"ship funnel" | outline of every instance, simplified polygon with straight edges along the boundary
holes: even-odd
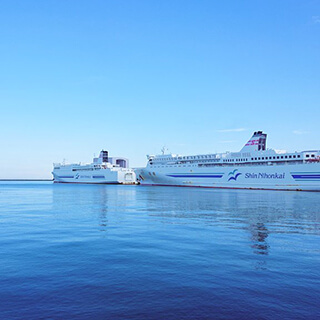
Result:
[[[266,134],[261,131],[256,131],[249,140],[241,150],[240,152],[245,152],[262,151],[266,150],[266,144],[267,134]]]
[[[100,153],[99,158],[102,159],[102,162],[109,162],[108,153],[108,151],[105,151],[103,149]]]

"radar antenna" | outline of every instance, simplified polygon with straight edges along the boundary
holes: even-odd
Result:
[[[167,150],[168,152],[168,150],[164,145],[161,150],[162,154],[163,156]]]

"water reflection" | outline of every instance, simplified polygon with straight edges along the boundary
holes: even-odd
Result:
[[[269,246],[266,240],[268,236],[269,232],[266,226],[262,223],[258,223],[255,225],[251,225],[249,229],[251,231],[252,235],[251,239],[253,243],[251,247],[254,249],[254,253],[264,255],[268,255],[268,252]]]
[[[186,188],[127,186],[81,186],[59,185],[53,187],[53,201],[57,211],[61,210],[74,213],[81,214],[81,216],[96,217],[100,232],[107,232],[110,224],[121,226],[130,221],[132,227],[136,227],[135,222],[139,216],[145,224],[138,227],[145,228],[146,224],[152,222],[164,224],[172,224],[211,227],[220,227],[230,229],[243,230],[247,233],[251,248],[256,255],[265,256],[269,254],[270,245],[267,240],[271,234],[287,233],[285,234],[296,233],[320,235],[320,212],[318,204],[320,199],[320,194],[315,193],[236,190],[221,190]],[[74,216],[75,222],[80,216]]]
[[[192,219],[196,223],[218,224],[232,228],[248,229],[249,230],[256,229],[256,233],[264,237],[264,233],[268,233],[267,228],[271,228],[269,232],[278,233],[295,233],[295,232],[320,234],[320,213],[319,206],[320,194],[315,193],[297,192],[229,190],[215,190],[176,188],[155,187],[154,190],[150,189],[144,188],[147,204],[145,208],[151,216],[162,218],[164,223],[170,218]]]
[[[315,193],[263,191],[225,190],[217,190],[174,188],[168,189],[159,187],[152,190],[145,190],[147,201],[146,209],[150,216],[159,218],[162,223],[193,224],[199,224],[245,230],[248,234],[251,244],[249,244],[255,255],[268,256],[270,247],[268,240],[269,235],[283,233],[290,234],[295,233],[320,235],[320,212],[318,204],[320,199],[320,194]],[[266,261],[260,260],[258,268],[265,268]]]
[[[2,228],[1,247],[3,251],[0,262],[5,268],[1,276],[1,298],[8,306],[2,314],[2,319],[15,318],[32,318],[39,313],[39,301],[43,301],[42,312],[38,318],[51,318],[58,314],[65,318],[75,318],[82,314],[94,319],[108,315],[111,319],[142,318],[203,319],[208,317],[225,319],[241,317],[272,319],[279,317],[290,319],[300,318],[313,319],[318,314],[319,278],[319,194],[291,192],[244,191],[149,187],[80,185],[40,185],[21,192],[20,187],[14,189],[2,188],[0,194],[0,205]]]
[[[99,211],[99,222],[100,230],[101,232],[105,232],[107,231],[108,221],[108,193],[107,193],[105,188],[99,188],[98,191],[99,195],[99,199],[98,203],[99,207],[98,213]]]
[[[117,213],[116,218],[122,221],[126,219],[126,215],[130,208],[135,208],[135,199],[136,191],[135,186],[101,185],[86,185],[61,184],[57,185],[53,185],[53,202],[54,210],[58,215],[60,211],[62,217],[66,216],[70,219],[83,219],[83,217],[96,217],[99,227],[99,231],[104,232],[108,230],[110,211],[113,215]]]

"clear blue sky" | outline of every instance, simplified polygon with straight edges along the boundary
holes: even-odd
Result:
[[[269,135],[268,146],[291,151],[306,149],[320,149],[320,0],[217,1],[159,0],[115,1],[49,1],[8,0],[0,2],[0,77],[1,139],[0,178],[51,178],[52,162],[67,161],[88,161],[103,148],[109,150],[111,155],[129,157],[132,166],[143,166],[146,162],[145,154],[159,153],[162,146],[166,145],[171,153],[190,154],[239,150],[254,130],[265,130]]]

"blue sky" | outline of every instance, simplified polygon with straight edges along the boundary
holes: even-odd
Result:
[[[172,153],[191,154],[239,150],[256,129],[269,133],[268,146],[291,151],[307,149],[320,149],[319,119],[320,113],[320,1],[271,0],[267,1],[190,1],[186,0],[136,1],[19,1],[0,1],[0,57],[1,65],[0,80],[1,140],[0,178],[51,178],[52,163],[65,160],[72,162],[87,162],[103,148],[109,150],[110,155],[129,157],[132,166],[144,166],[147,154],[159,153],[164,144]]]

